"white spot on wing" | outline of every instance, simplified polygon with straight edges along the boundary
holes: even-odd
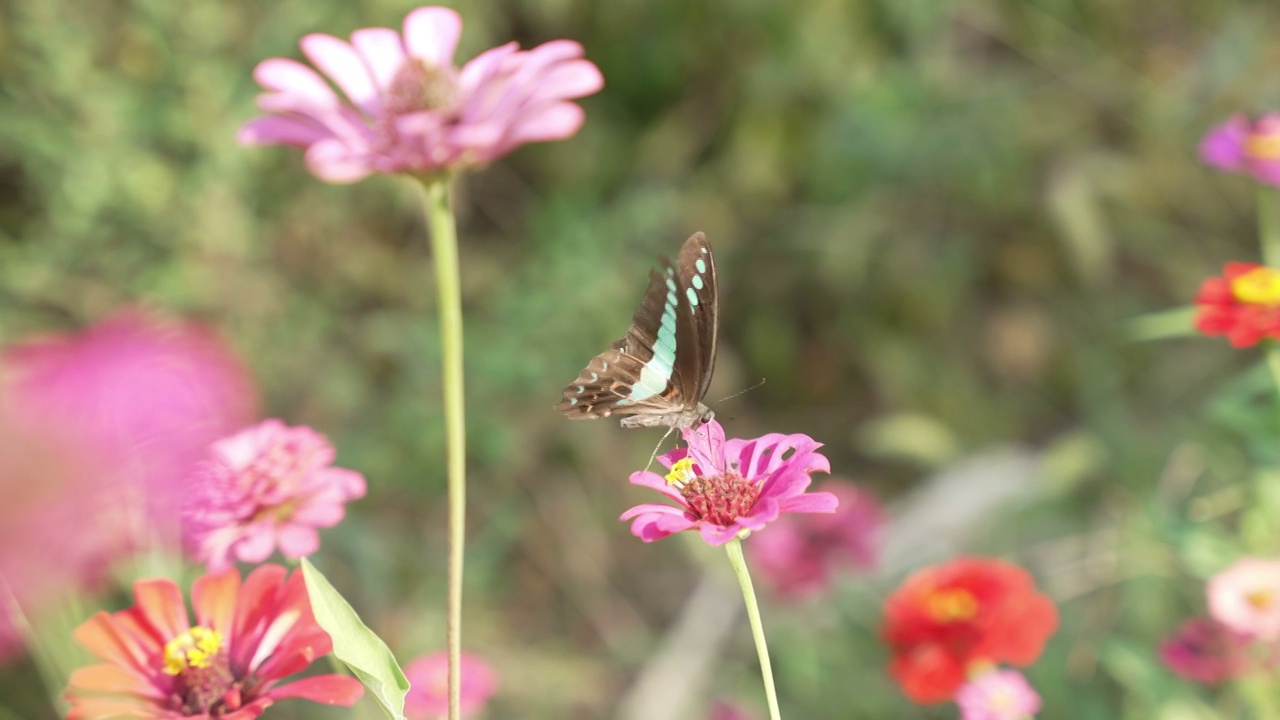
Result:
[[[695,275],[692,279],[692,285],[698,290],[703,289],[704,285],[701,275]]]
[[[579,385],[578,387],[577,385],[577,394],[581,395],[585,390],[584,386]]]
[[[686,288],[686,295],[690,305],[691,305],[691,312],[698,304],[698,297],[695,291],[691,288]]]
[[[695,265],[697,272],[701,274],[706,272],[707,268],[706,264],[702,258],[695,259]]]

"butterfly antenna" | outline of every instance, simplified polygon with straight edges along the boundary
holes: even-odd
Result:
[[[645,469],[646,473],[648,471],[656,457],[658,451],[666,440],[675,429],[676,428],[671,426],[657,444],[654,449],[650,459]]]
[[[762,386],[766,383],[766,379],[762,378],[759,382],[752,386],[720,399],[713,404],[717,405],[730,399],[737,397]]]

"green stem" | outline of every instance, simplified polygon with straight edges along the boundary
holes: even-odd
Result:
[[[449,200],[450,186],[449,179],[434,179],[424,182],[426,213],[430,231],[437,283],[442,355],[442,374],[446,440],[448,498],[448,574],[447,627],[449,720],[460,720],[460,675],[462,588],[465,532],[466,473],[462,318],[456,224]]]
[[[740,540],[736,538],[725,546],[732,566],[739,582],[742,591],[753,636],[757,649],[771,720],[781,720],[771,663],[758,604],[749,572],[743,553]]]
[[[1258,197],[1258,212],[1261,253],[1264,264],[1274,268],[1280,268],[1280,194],[1273,187],[1266,185],[1260,185]]]

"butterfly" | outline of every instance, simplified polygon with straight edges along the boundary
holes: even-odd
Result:
[[[672,428],[697,427],[714,419],[714,413],[701,402],[710,384],[716,356],[718,316],[716,272],[711,248],[703,232],[696,232],[685,241],[674,266],[666,257],[660,259],[661,269],[651,270],[648,288],[625,336],[591,361],[574,382],[565,387],[562,399],[555,407],[571,419],[590,419],[620,416],[623,428],[666,426]]]

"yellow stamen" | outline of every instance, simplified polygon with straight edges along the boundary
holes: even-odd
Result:
[[[1275,600],[1275,595],[1273,591],[1264,589],[1260,589],[1246,593],[1246,599],[1250,606],[1258,610],[1267,610],[1272,606]]]
[[[944,623],[970,620],[976,615],[978,608],[977,599],[968,591],[960,589],[934,591],[925,597],[925,611],[936,621]]]
[[[189,667],[200,668],[208,668],[223,644],[221,632],[200,626],[195,626],[167,643],[164,650],[165,673],[176,676]]]
[[[669,473],[665,476],[669,485],[675,485],[679,486],[696,477],[693,468],[694,462],[691,457],[686,457],[672,464]]]
[[[1280,135],[1274,134],[1264,134],[1252,133],[1245,142],[1244,152],[1246,156],[1253,160],[1272,161],[1280,159]]]
[[[1258,267],[1238,277],[1231,281],[1231,291],[1235,298],[1240,302],[1248,304],[1273,306],[1280,305],[1280,270],[1266,267]]]

